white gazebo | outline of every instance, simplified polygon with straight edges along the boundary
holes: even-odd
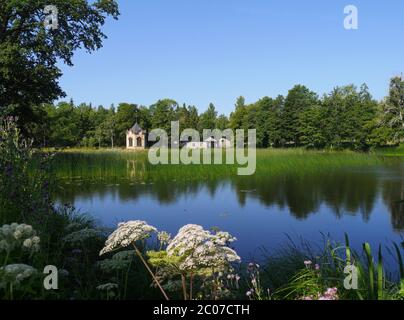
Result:
[[[126,148],[129,149],[145,149],[146,147],[146,131],[141,128],[137,122],[131,129],[127,130],[126,135]]]

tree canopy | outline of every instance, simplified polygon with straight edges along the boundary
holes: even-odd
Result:
[[[170,133],[171,121],[180,121],[180,130],[191,128],[199,130],[202,135],[202,129],[257,129],[257,147],[293,147],[342,149],[367,150],[372,147],[390,145],[399,143],[403,137],[402,110],[404,98],[404,81],[394,78],[391,85],[390,95],[380,103],[373,99],[367,86],[363,85],[359,88],[352,85],[337,87],[331,92],[320,97],[306,87],[299,85],[291,89],[286,97],[278,96],[276,98],[266,97],[248,105],[243,97],[239,97],[229,118],[225,115],[218,115],[215,106],[211,103],[204,112],[199,114],[196,106],[183,104],[171,99],[162,99],[148,107],[132,103],[120,103],[117,108],[94,107],[84,104],[74,105],[73,101],[60,103],[56,105],[49,104],[33,109],[42,120],[31,129],[38,145],[55,146],[59,147],[70,146],[104,147],[111,146],[125,146],[125,133],[136,121],[145,130],[160,128]]]
[[[32,118],[36,115],[33,111],[35,105],[52,102],[65,95],[58,82],[62,72],[56,64],[60,61],[72,67],[73,53],[78,49],[83,49],[89,52],[99,49],[106,36],[101,30],[108,16],[116,19],[119,14],[117,2],[113,0],[99,0],[95,1],[79,0],[53,0],[52,5],[56,7],[58,11],[57,19],[58,25],[56,29],[47,29],[44,23],[47,15],[44,9],[50,3],[46,0],[1,0],[0,5],[0,115],[10,115],[17,116],[21,125],[32,122]]]

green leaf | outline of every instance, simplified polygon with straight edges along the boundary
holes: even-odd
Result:
[[[395,248],[399,265],[400,275],[401,279],[404,279],[404,265],[402,257],[399,246],[395,243],[393,243],[393,244]]]
[[[383,261],[381,245],[379,245],[378,258],[377,274],[377,278],[378,294],[377,293],[378,300],[383,300],[383,288],[384,280]]]
[[[369,243],[366,243],[363,245],[367,260],[368,268],[369,284],[369,288],[371,295],[374,299],[375,296],[374,281],[374,262],[373,257],[371,252],[371,248]]]
[[[350,264],[351,262],[351,252],[350,247],[349,238],[347,233],[345,233],[346,252],[346,260],[347,264]]]

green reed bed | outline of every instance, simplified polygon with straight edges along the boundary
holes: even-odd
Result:
[[[223,164],[210,165],[204,164],[193,164],[187,165],[183,164],[153,165],[148,161],[148,151],[130,152],[121,150],[113,151],[85,151],[80,150],[57,153],[53,162],[53,170],[57,178],[65,180],[88,180],[118,182],[125,181],[180,181],[197,180],[201,181],[222,178],[233,178],[237,176],[237,169],[242,166],[238,164]],[[342,168],[374,166],[393,160],[374,154],[357,153],[344,151],[340,152],[310,151],[299,149],[277,150],[269,149],[257,150],[256,172],[255,176],[273,176],[277,175],[308,174]]]
[[[400,144],[402,145],[395,147],[391,147],[381,148],[376,150],[376,153],[379,154],[383,155],[387,157],[403,157],[404,155],[404,144]]]

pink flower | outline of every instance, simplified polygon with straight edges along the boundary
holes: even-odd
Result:
[[[304,263],[307,267],[308,266],[312,265],[312,261],[308,260],[304,261]]]
[[[337,292],[338,294],[338,289],[334,287],[335,288],[328,288],[325,293],[321,296],[320,295],[318,300],[338,300],[339,298]]]
[[[337,294],[338,290],[338,289],[334,287],[335,288],[328,288],[326,292],[325,291],[325,295],[335,296]]]

